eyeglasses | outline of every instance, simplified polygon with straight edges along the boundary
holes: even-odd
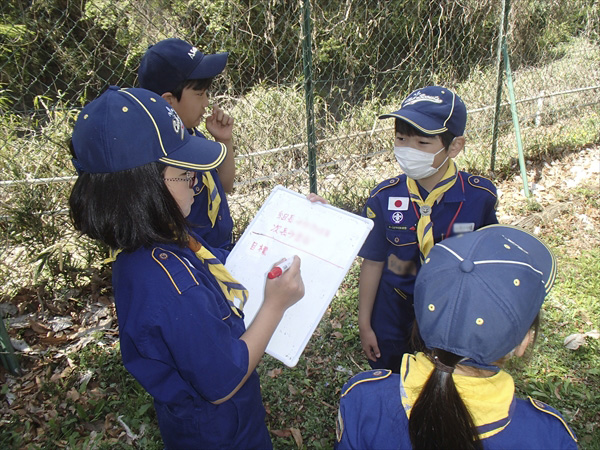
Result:
[[[188,186],[190,189],[193,188],[196,183],[197,172],[193,171],[186,171],[186,173],[185,177],[164,178],[164,181],[186,181],[188,182]]]

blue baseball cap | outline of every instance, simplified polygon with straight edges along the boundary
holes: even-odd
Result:
[[[467,111],[464,103],[461,98],[449,89],[441,86],[428,86],[414,91],[403,101],[399,110],[379,116],[380,119],[393,118],[405,121],[425,134],[436,135],[449,131],[456,136],[462,136],[465,130],[467,115]]]
[[[226,157],[227,149],[223,144],[189,134],[176,112],[165,100],[155,93],[141,88],[120,89],[116,86],[110,86],[103,94],[85,106],[78,116],[72,135],[72,143],[75,154],[73,162],[78,172],[97,173],[110,173],[133,168],[157,161],[179,168],[204,171],[213,169],[220,165]]]
[[[499,360],[520,344],[530,328],[554,282],[556,271],[555,259],[550,250],[537,238],[523,230],[511,226],[491,225],[473,232],[445,239],[434,246],[419,271],[416,281],[414,295],[415,314],[421,336],[428,348],[437,348],[471,359],[480,364],[491,364]]]
[[[138,71],[138,80],[141,87],[162,95],[166,92],[172,92],[183,82],[189,80],[212,78],[219,74],[224,70],[228,57],[228,53],[204,54],[194,46],[180,39],[170,38],[149,46],[141,61]]]

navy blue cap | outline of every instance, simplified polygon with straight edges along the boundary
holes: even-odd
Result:
[[[461,98],[449,89],[441,86],[429,86],[414,91],[403,101],[400,110],[379,116],[380,119],[387,118],[396,118],[404,121],[426,134],[436,135],[449,131],[456,136],[462,136],[465,130],[467,117],[467,111],[464,103]]]
[[[499,360],[520,344],[538,314],[545,297],[552,287],[556,273],[555,259],[550,250],[537,238],[523,230],[511,226],[491,225],[470,233],[445,239],[433,247],[420,270],[416,280],[414,295],[414,305],[419,331],[427,347],[445,350],[471,359],[480,364],[490,364]]]
[[[155,93],[141,88],[121,89],[116,86],[111,86],[102,94],[83,108],[78,117],[72,135],[72,142],[76,157],[73,162],[78,172],[99,173],[110,173],[138,167],[154,161],[181,168],[195,170],[210,170],[220,165],[226,157],[226,147],[221,143],[190,135],[175,111],[164,99]]]
[[[149,47],[142,59],[138,71],[138,80],[141,87],[162,95],[166,92],[172,92],[183,82],[189,80],[212,78],[219,74],[224,70],[228,57],[228,53],[204,54],[195,47],[181,39],[171,38],[161,41]]]

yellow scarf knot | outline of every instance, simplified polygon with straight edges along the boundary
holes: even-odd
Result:
[[[456,183],[458,173],[455,162],[451,161],[443,177],[429,194],[424,201],[418,189],[417,182],[407,176],[407,185],[411,200],[419,206],[420,216],[417,226],[417,238],[419,245],[421,263],[424,261],[434,244],[433,227],[433,223],[430,218],[433,206],[438,199]]]
[[[241,313],[249,295],[247,289],[232,276],[219,259],[214,256],[209,250],[194,238],[190,235],[188,246],[216,279],[223,293],[233,312],[239,317],[241,317]]]

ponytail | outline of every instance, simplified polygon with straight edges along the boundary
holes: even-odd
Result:
[[[470,450],[482,450],[483,446],[472,418],[457,390],[452,376],[453,368],[464,358],[455,354],[438,349],[434,349],[431,355],[435,363],[434,368],[411,410],[409,422],[409,434],[413,449],[417,450],[426,449],[437,449],[458,448]]]

